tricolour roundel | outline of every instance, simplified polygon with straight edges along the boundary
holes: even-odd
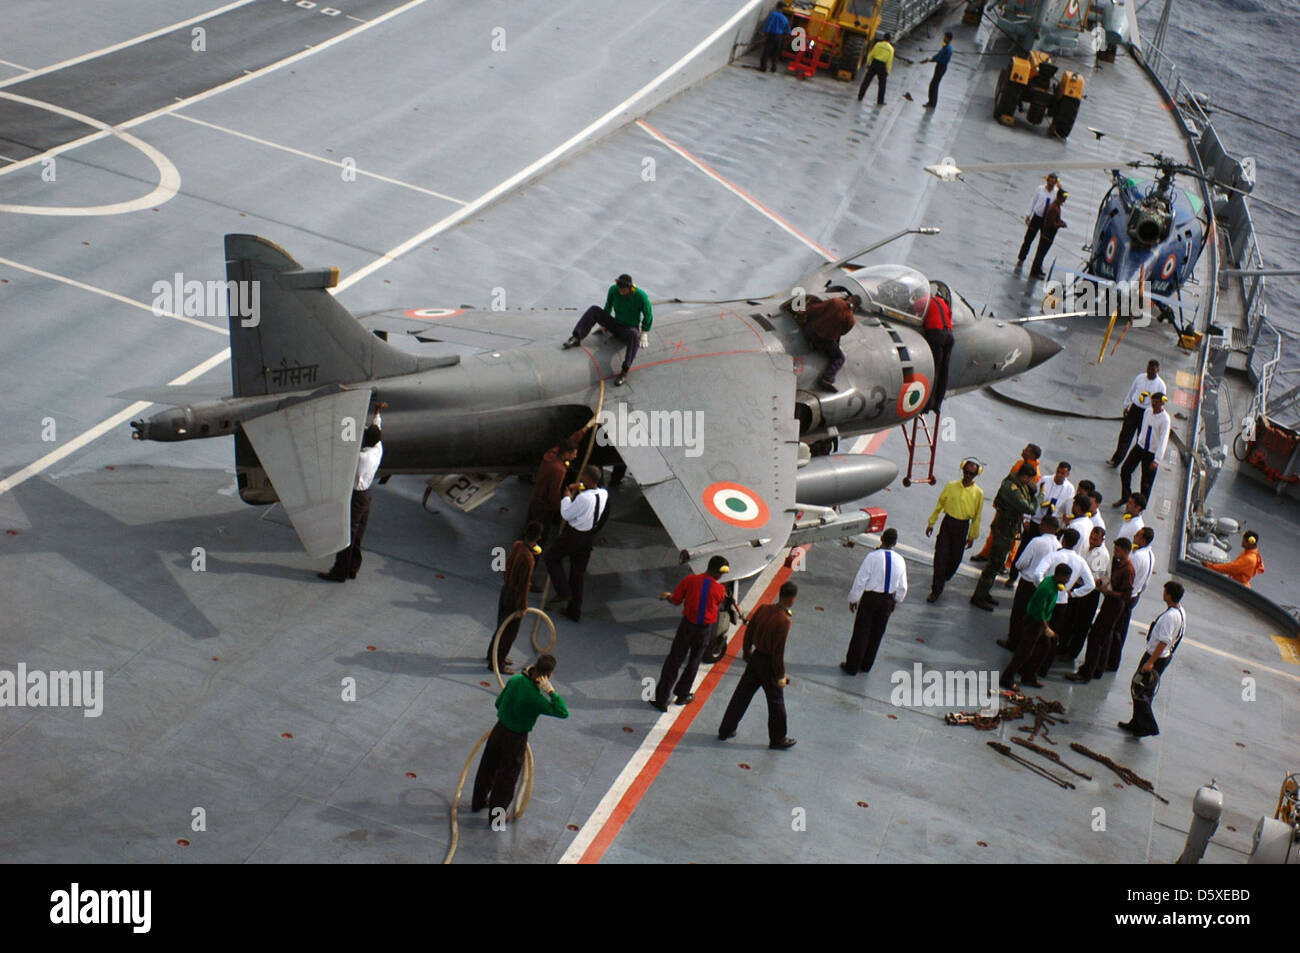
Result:
[[[719,482],[710,485],[704,490],[702,497],[705,507],[713,516],[729,524],[750,528],[756,528],[767,524],[771,514],[766,503],[759,494],[744,485],[732,482]]]
[[[1117,247],[1117,239],[1113,235],[1107,242],[1105,247],[1104,254],[1105,260],[1108,262],[1113,262]]]
[[[416,319],[430,320],[448,317],[463,313],[464,309],[459,308],[455,309],[445,308],[428,308],[424,309],[409,309],[404,312],[405,317]]]
[[[924,375],[913,373],[905,374],[903,386],[898,399],[898,409],[900,414],[905,417],[910,417],[921,411],[926,404],[930,388],[930,383]]]
[[[1073,19],[1078,16],[1080,7],[1079,0],[1069,0],[1066,7],[1065,15],[1066,19]]]
[[[1162,267],[1161,276],[1164,280],[1171,277],[1175,271],[1177,260],[1176,253],[1170,253]]]

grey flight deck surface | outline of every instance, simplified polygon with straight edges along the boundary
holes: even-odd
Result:
[[[185,71],[211,86],[339,35],[343,40],[274,71],[131,127],[181,171],[180,194],[155,208],[99,217],[8,215],[0,270],[6,419],[0,473],[16,484],[0,492],[1,667],[104,670],[104,714],[86,719],[78,709],[8,708],[0,713],[0,765],[16,784],[1,799],[0,856],[12,861],[439,861],[448,847],[447,808],[466,754],[492,722],[493,686],[482,662],[496,609],[493,551],[516,533],[530,490],[512,479],[469,515],[436,501],[421,512],[422,480],[401,475],[377,490],[361,578],[341,587],[320,582],[281,511],[238,502],[230,442],[132,443],[119,390],[166,384],[223,349],[224,318],[152,316],[155,281],[223,279],[222,235],[255,232],[281,243],[307,267],[340,265],[351,311],[490,305],[500,289],[507,307],[586,307],[625,269],[656,298],[727,298],[776,292],[818,261],[814,251],[651,135],[666,137],[824,248],[841,255],[909,225],[941,225],[943,234],[887,245],[871,261],[905,261],[1003,318],[1040,310],[1042,288],[1010,270],[1032,172],[943,185],[919,168],[948,154],[967,162],[1096,154],[1083,125],[1141,130],[1155,148],[1184,155],[1176,128],[1140,69],[1126,58],[1094,72],[1079,129],[1066,145],[991,121],[991,92],[1001,55],[956,57],[933,113],[920,110],[930,69],[896,64],[886,107],[858,104],[848,85],[728,66],[456,225],[381,259],[556,147],[651,81],[744,4],[669,2],[615,15],[600,5],[416,4],[359,33],[344,32],[399,8],[395,2],[342,5],[355,22],[319,25],[312,12],[266,0],[204,22],[217,65],[175,42],[136,60],[133,47],[80,64],[75,84],[50,73],[0,90],[121,122],[199,87],[150,78]],[[792,751],[769,752],[758,698],[733,742],[714,739],[739,661],[689,709],[695,719],[604,854],[607,861],[1170,861],[1180,850],[1194,788],[1217,775],[1229,806],[1207,860],[1241,863],[1256,816],[1271,810],[1288,757],[1298,678],[1261,619],[1197,585],[1188,586],[1189,635],[1155,703],[1163,734],[1137,743],[1116,730],[1145,633],[1131,631],[1120,674],[1080,688],[1053,676],[1042,695],[1063,700],[1070,723],[1052,730],[1064,759],[1095,776],[1067,793],[987,750],[989,734],[943,724],[944,709],[891,706],[891,672],[1002,668],[1005,608],[991,616],[968,606],[969,569],[928,607],[928,546],[922,531],[938,489],[897,484],[866,502],[888,509],[911,569],[911,595],[893,618],[874,672],[850,680],[837,669],[850,631],[847,590],[864,550],[817,543],[805,559],[788,654]],[[630,487],[615,494],[615,516],[596,550],[583,624],[559,618],[557,687],[572,709],[569,721],[542,720],[533,735],[538,780],[527,816],[501,834],[463,813],[458,861],[558,861],[650,733],[670,724],[641,700],[642,679],[657,677],[678,613],[653,597],[678,579],[667,540]],[[940,443],[939,480],[947,479],[964,453],[983,456],[988,494],[1027,439],[1114,498],[1118,478],[1101,464],[1114,441],[1117,392],[1153,351],[1174,371],[1195,371],[1162,330],[1136,331],[1097,369],[1092,328],[1039,322],[1068,349],[1003,392],[1021,403],[1064,405],[1087,417],[1050,416],[981,392],[948,401],[952,440]],[[75,206],[130,201],[152,190],[158,172],[137,149],[102,139],[56,157],[56,181],[43,181],[39,162],[0,176],[0,203]],[[204,12],[198,4],[132,4],[118,36],[88,27],[58,35],[19,17],[0,58],[36,69]],[[1072,208],[1055,250],[1058,270],[1079,259],[1105,173],[1066,173]],[[1156,484],[1157,573],[1134,621],[1155,616],[1182,480],[1171,454]],[[7,140],[44,150],[63,126],[1,97]],[[1154,780],[1168,807],[1068,751],[1075,739]],[[937,45],[940,20],[899,47],[914,60]],[[58,459],[42,458],[117,414],[102,435]],[[982,50],[987,35],[956,27],[958,52]],[[216,361],[195,383],[221,390],[229,365]],[[878,452],[903,465],[907,448],[892,432]],[[1243,702],[1243,669],[1258,679],[1258,700]],[[346,677],[356,678],[357,702],[340,699]],[[205,808],[207,831],[191,830],[193,808]],[[192,572],[195,546],[206,550],[206,572]],[[96,6],[66,3],[69,23]],[[112,83],[138,86],[138,95],[105,92]]]

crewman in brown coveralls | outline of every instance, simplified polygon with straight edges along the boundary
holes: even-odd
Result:
[[[524,531],[523,538],[514,542],[507,556],[503,583],[499,598],[496,628],[500,628],[505,619],[514,613],[527,608],[529,584],[535,564],[535,559],[542,551],[539,542],[542,532],[542,525],[536,521],[530,521]],[[497,649],[497,669],[503,674],[513,674],[513,662],[507,657],[518,632],[520,619],[515,619],[502,632]],[[492,669],[492,649],[489,641],[487,659],[488,669]]]
[[[836,297],[809,306],[805,312],[804,334],[810,346],[828,356],[829,363],[817,382],[826,389],[834,391],[834,379],[847,360],[839,345],[839,340],[855,326],[854,310],[860,306],[860,298],[854,294],[846,298]]]
[[[790,682],[784,668],[784,650],[789,631],[792,608],[799,590],[795,582],[786,582],[780,589],[778,603],[765,605],[755,611],[747,624],[744,645],[746,668],[726,709],[718,734],[720,741],[734,737],[740,721],[755,693],[761,687],[765,693],[768,709],[769,747],[776,750],[787,749],[795,745],[796,739],[786,736],[787,722],[782,688]]]

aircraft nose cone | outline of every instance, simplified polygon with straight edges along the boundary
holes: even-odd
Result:
[[[1045,362],[1062,350],[1061,346],[1051,339],[1044,335],[1033,331],[1027,331],[1031,344],[1031,353],[1028,368],[1033,368]]]

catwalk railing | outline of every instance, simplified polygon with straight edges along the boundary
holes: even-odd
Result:
[[[1188,558],[1187,549],[1198,516],[1204,515],[1207,499],[1226,457],[1219,422],[1218,401],[1229,355],[1234,350],[1249,349],[1248,370],[1256,390],[1250,410],[1267,409],[1268,390],[1277,372],[1281,337],[1268,321],[1264,277],[1230,277],[1228,281],[1241,280],[1245,304],[1245,339],[1211,332],[1216,326],[1220,285],[1220,259],[1217,241],[1207,241],[1209,295],[1197,372],[1201,385],[1191,435],[1191,446],[1178,521],[1177,547],[1172,569],[1211,587],[1265,614],[1292,636],[1300,634],[1300,618],[1266,596]],[[1150,40],[1142,48],[1140,60],[1169,103],[1192,150],[1193,163],[1199,173],[1241,188],[1246,186],[1241,166],[1223,147],[1202,99],[1184,82],[1175,61]],[[1263,269],[1264,261],[1244,197],[1234,193],[1222,215],[1228,230],[1227,254],[1233,268],[1239,270]],[[1214,198],[1208,182],[1200,180],[1202,198],[1214,215]]]

